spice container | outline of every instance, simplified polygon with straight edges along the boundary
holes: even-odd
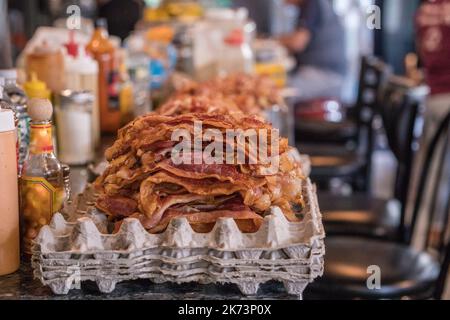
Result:
[[[31,99],[28,104],[28,110],[32,120],[31,125],[29,152],[24,163],[22,175],[20,179],[20,210],[23,220],[23,252],[27,255],[31,253],[31,242],[38,234],[41,227],[49,223],[54,213],[60,210],[65,199],[65,193],[63,171],[60,163],[53,152],[52,129],[51,118],[53,111],[50,101],[43,99]]]
[[[19,267],[20,260],[19,237],[19,208],[17,178],[16,137],[16,130],[13,110],[0,109],[0,182],[0,255],[0,275],[4,275],[16,271]]]
[[[63,162],[72,165],[80,165],[93,161],[95,151],[94,136],[92,133],[92,123],[94,98],[92,93],[88,91],[75,91],[65,90],[59,95],[58,103],[55,109],[55,114],[57,130],[58,150],[59,159]]]

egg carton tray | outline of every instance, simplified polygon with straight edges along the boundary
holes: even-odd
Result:
[[[42,228],[32,247],[32,264],[35,276],[45,285],[49,286],[55,294],[66,294],[72,289],[80,288],[80,283],[87,280],[96,282],[100,291],[106,293],[113,291],[117,283],[128,280],[149,279],[157,283],[168,282],[183,283],[195,281],[203,284],[210,283],[235,283],[244,295],[255,295],[260,284],[272,280],[283,282],[288,293],[301,297],[305,286],[323,273],[324,241],[325,235],[314,186],[306,179],[302,188],[305,206],[302,212],[303,218],[301,222],[288,222],[279,207],[271,207],[271,214],[265,217],[262,225],[257,232],[248,234],[240,231],[232,218],[219,218],[212,231],[208,233],[195,233],[186,219],[182,217],[173,219],[166,230],[159,234],[150,234],[145,230],[137,219],[130,218],[126,219],[117,233],[113,234],[107,233],[110,227],[105,215],[93,207],[96,196],[94,189],[90,186],[71,203],[65,207],[64,212],[55,214],[50,224]]]

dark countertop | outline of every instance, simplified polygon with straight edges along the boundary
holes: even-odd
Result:
[[[269,282],[260,286],[260,290],[257,296],[246,297],[241,294],[237,286],[229,284],[225,285],[212,284],[204,285],[196,283],[189,283],[180,285],[169,283],[155,284],[150,281],[146,280],[125,281],[116,285],[116,289],[111,294],[104,294],[99,291],[95,283],[91,282],[83,282],[80,290],[72,290],[66,295],[57,295],[53,294],[50,288],[43,286],[39,280],[33,279],[32,270],[30,266],[24,263],[18,272],[5,276],[0,276],[0,299],[43,300],[92,300],[113,299],[150,300],[168,300],[172,299],[181,300],[203,299],[208,300],[255,299],[261,300],[268,299],[298,299],[298,296],[287,295],[282,284],[275,282]]]

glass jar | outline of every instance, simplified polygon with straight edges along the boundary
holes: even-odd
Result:
[[[93,161],[95,154],[95,138],[92,126],[92,122],[94,102],[94,95],[89,91],[78,91],[64,90],[59,96],[59,100],[55,110],[56,125],[58,145],[58,156],[61,161],[70,165],[82,165]]]

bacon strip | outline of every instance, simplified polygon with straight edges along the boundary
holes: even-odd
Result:
[[[137,211],[138,205],[136,201],[130,198],[118,196],[114,197],[104,196],[100,196],[97,200],[97,207],[102,210],[116,217],[126,217],[130,216]]]
[[[148,228],[153,233],[164,231],[171,220],[176,217],[182,216],[186,218],[191,225],[208,224],[214,224],[218,218],[232,218],[236,220],[247,220],[252,223],[250,223],[246,232],[253,232],[257,231],[262,223],[263,219],[261,216],[250,210],[242,211],[221,210],[204,212],[190,213],[185,213],[181,211],[174,210],[168,210],[164,216],[161,220],[156,226]],[[143,222],[145,228],[148,222],[145,218]]]
[[[273,171],[267,170],[270,164],[204,163],[175,164],[171,157],[172,148],[179,142],[171,140],[172,133],[178,129],[186,129],[192,137],[194,131],[193,126],[195,122],[202,121],[202,131],[211,128],[225,134],[227,129],[251,130],[268,130],[267,148],[271,151],[272,126],[256,118],[243,115],[233,116],[222,114],[186,114],[170,116],[151,113],[135,120],[120,130],[116,141],[105,153],[110,164],[106,171],[94,182],[100,194],[96,204],[99,209],[107,213],[110,219],[115,222],[117,228],[125,217],[137,217],[149,232],[159,232],[165,229],[173,217],[182,215],[186,217],[196,231],[205,232],[211,229],[217,219],[221,217],[232,217],[243,232],[253,232],[258,229],[265,213],[271,206],[276,205],[281,207],[289,220],[296,221],[298,208],[302,206],[301,186],[303,177],[299,164],[289,156],[288,140],[280,137],[278,150],[268,155],[279,162],[279,166]],[[188,103],[192,103],[197,107],[208,107],[208,101],[200,99],[193,99]],[[244,146],[246,160],[250,159],[250,151],[248,146]],[[239,147],[235,142],[231,149],[236,154]],[[208,142],[202,142],[202,152],[208,146]],[[195,154],[189,151],[188,158],[193,159]]]

